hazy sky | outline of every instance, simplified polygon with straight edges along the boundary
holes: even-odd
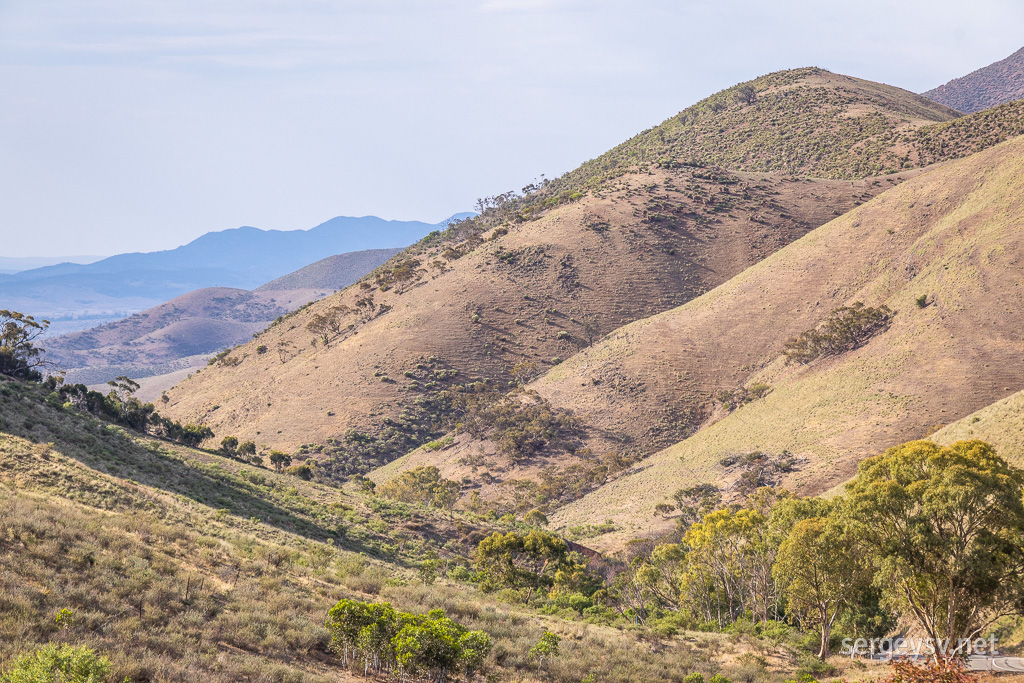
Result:
[[[795,1],[585,0],[0,0],[0,256],[139,252],[177,246],[205,232],[244,225],[282,229],[308,228],[338,214],[435,221],[471,207],[476,197],[521,187],[541,174],[556,176],[719,89],[773,70],[811,65],[921,91],[1007,56],[1024,45],[1024,4],[1018,0],[806,2]]]

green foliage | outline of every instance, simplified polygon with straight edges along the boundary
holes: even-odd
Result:
[[[828,657],[832,627],[840,613],[848,607],[858,584],[866,584],[870,579],[858,557],[851,552],[855,544],[838,518],[832,516],[810,518],[798,521],[779,548],[778,555],[772,570],[777,581],[784,586],[784,593],[788,599],[790,610],[800,618],[802,624],[818,627],[820,633],[819,657],[823,660]]]
[[[232,457],[239,452],[239,442],[238,437],[230,436],[222,438],[220,448],[221,452],[230,457]]]
[[[527,514],[524,518],[524,521],[527,525],[540,528],[548,525],[548,519],[542,511],[538,509],[534,509]]]
[[[915,305],[920,309],[927,307],[928,303],[928,294],[923,294],[915,299]]]
[[[567,568],[571,560],[566,542],[556,535],[538,530],[532,530],[524,534],[515,531],[504,534],[496,531],[479,543],[477,550],[475,566],[479,576],[481,588],[488,592],[506,588],[524,588],[528,590],[527,602],[535,591],[554,585],[557,571]]]
[[[208,427],[204,425],[190,423],[182,425],[181,423],[164,418],[159,424],[157,433],[162,432],[167,438],[187,446],[194,447],[198,447],[202,442],[215,436],[214,432]]]
[[[721,490],[713,484],[700,484],[690,487],[679,489],[672,495],[676,503],[675,507],[680,513],[678,524],[683,531],[720,506],[722,498]]]
[[[0,675],[0,683],[103,683],[110,673],[111,665],[106,657],[98,656],[92,649],[82,646],[47,644],[15,660],[13,666],[7,673]]]
[[[878,307],[867,307],[860,301],[848,307],[843,307],[831,312],[819,328],[807,331],[786,342],[784,354],[788,362],[806,364],[818,358],[835,355],[861,347],[876,335],[887,330],[891,324],[894,312],[885,305]]]
[[[411,504],[418,504],[451,510],[459,498],[460,486],[457,482],[442,478],[436,466],[422,466],[402,473],[380,488],[380,495]]]
[[[1024,485],[1024,471],[1007,464],[988,444],[980,441],[961,441],[946,447],[926,441],[912,441],[861,462],[856,478],[847,486],[846,520],[867,552],[867,560],[887,608],[914,618],[929,638],[952,640],[971,637],[998,615],[1016,611],[1024,598],[1024,546],[1024,506],[1021,498]]]
[[[292,460],[291,456],[284,452],[277,450],[272,450],[269,455],[269,460],[271,464],[277,472],[281,472],[283,469],[291,464]]]
[[[39,382],[43,378],[38,369],[44,367],[48,364],[41,356],[41,350],[35,343],[44,334],[50,323],[46,320],[37,320],[32,316],[4,309],[0,311],[0,374],[19,379]]]
[[[493,397],[467,402],[466,413],[462,423],[465,429],[476,438],[489,438],[494,441],[499,451],[515,461],[526,459],[547,449],[562,449],[572,453],[577,449],[582,428],[578,420],[570,412],[553,408],[547,401],[534,392],[519,390],[495,401]]]
[[[529,654],[530,658],[536,660],[538,664],[538,669],[542,667],[545,659],[549,660],[559,656],[559,647],[561,639],[558,635],[546,630],[545,630],[540,640],[530,649]]]
[[[388,603],[369,603],[351,600],[341,600],[329,611],[326,624],[331,633],[333,648],[344,657],[345,663],[362,661],[364,675],[369,671],[379,674],[384,672],[407,676],[426,676],[431,680],[442,681],[465,672],[469,680],[481,666],[492,647],[490,636],[481,631],[472,631],[447,617],[442,610],[433,610],[425,615],[398,612]]]

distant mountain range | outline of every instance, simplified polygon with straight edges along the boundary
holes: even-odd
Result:
[[[129,317],[49,339],[44,345],[48,358],[66,373],[67,380],[74,383],[101,384],[121,374],[144,380],[143,396],[151,399],[199,366],[214,352],[248,340],[275,319],[309,302],[320,299],[351,284],[384,263],[402,249],[392,248],[352,252],[328,257],[265,284],[254,290],[224,287],[209,287],[196,290]]]
[[[972,113],[1024,98],[1024,47],[1011,56],[959,78],[954,79],[945,84],[922,94],[932,100],[966,113]]]
[[[82,255],[78,256],[54,257],[8,257],[0,256],[0,274],[12,274],[24,271],[62,263],[86,264],[101,260],[105,256],[93,255]]]
[[[337,217],[308,230],[280,231],[244,227],[209,233],[181,247],[160,252],[120,254],[88,264],[60,263],[0,276],[0,300],[3,306],[41,317],[61,319],[95,316],[120,317],[152,307],[175,297],[206,287],[223,287],[251,289],[329,256],[355,251],[404,247],[417,241],[432,231],[444,228],[451,220],[470,214],[460,214],[436,224],[413,221],[390,221],[375,217]]]

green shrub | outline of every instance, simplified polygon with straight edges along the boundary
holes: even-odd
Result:
[[[0,677],[2,683],[102,683],[110,673],[111,665],[107,657],[97,656],[92,649],[82,646],[47,644],[16,659],[10,671]]]

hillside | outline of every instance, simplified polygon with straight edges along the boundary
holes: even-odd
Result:
[[[86,264],[63,263],[0,276],[0,298],[8,308],[52,320],[114,314],[120,317],[144,310],[197,289],[212,287],[251,289],[329,256],[356,251],[405,247],[433,231],[447,227],[448,220],[435,224],[412,221],[389,221],[370,216],[358,218],[337,217],[308,230],[263,230],[247,227],[208,233],[179,248],[158,252],[121,254]]]
[[[485,215],[416,245],[355,287],[286,320],[234,354],[231,364],[205,369],[169,392],[168,412],[181,419],[206,421],[217,433],[236,434],[276,447],[318,453],[338,461],[334,474],[358,471],[392,459],[441,434],[455,416],[446,391],[484,379],[507,385],[517,364],[521,375],[538,374],[588,345],[591,340],[629,322],[673,308],[713,288],[784,245],[909,176],[911,171],[878,180],[799,179],[787,174],[731,171],[668,158],[673,137],[649,132],[613,151],[615,169],[605,172],[594,161],[520,200],[495,202]],[[737,99],[734,88],[686,111],[701,113],[712,109],[786,141],[809,136],[807,116],[783,117],[778,107],[796,94],[842,105],[820,107],[820,137],[830,140],[836,121],[864,115],[856,130],[890,130],[870,144],[891,144],[897,157],[906,158],[906,144],[915,145],[911,159],[957,157],[996,143],[1024,129],[1024,109],[1015,105],[965,119],[905,91],[810,69],[758,78],[754,104]],[[793,157],[791,144],[764,147],[727,128],[717,133],[702,125],[685,133],[705,147],[726,154],[734,146],[779,161]],[[338,328],[326,348],[307,327],[319,317],[338,313]],[[798,168],[824,174],[814,148],[806,148]],[[855,176],[865,170],[856,157],[845,156],[850,168],[836,176]],[[658,166],[628,164],[658,156]],[[864,139],[858,133],[845,142],[848,149]]]
[[[277,278],[256,288],[256,292],[309,290],[316,291],[335,291],[348,286],[375,269],[399,252],[401,248],[389,248],[357,251],[333,255],[310,264],[290,273]]]
[[[1020,391],[941,428],[929,437],[938,443],[947,444],[966,439],[981,439],[994,445],[999,453],[1019,466],[1024,465],[1024,391]]]
[[[751,172],[777,172],[796,176],[848,179],[887,174],[936,162],[935,152],[921,149],[921,142],[929,137],[916,132],[925,125],[957,119],[959,112],[899,88],[832,73],[815,67],[773,73],[716,93],[559,178],[551,186],[560,193],[589,189],[637,164],[695,163]]]
[[[122,374],[136,379],[178,372],[203,365],[212,353],[248,340],[276,318],[345,287],[380,265],[399,250],[381,249],[348,253],[328,257],[268,283],[252,291],[219,287],[201,289],[175,298],[156,307],[121,320],[68,335],[47,339],[44,344],[48,357],[67,372],[67,381],[88,384],[103,383]]]
[[[587,424],[586,443],[594,453],[645,447],[661,439],[693,435],[634,466],[627,474],[561,509],[551,520],[562,528],[612,520],[617,531],[588,541],[599,548],[613,547],[634,535],[672,526],[673,521],[653,516],[654,507],[678,489],[701,482],[733,484],[743,472],[742,455],[758,451],[777,457],[788,452],[798,460],[781,481],[803,495],[823,491],[850,476],[858,460],[967,415],[1024,388],[1024,339],[1016,322],[1024,312],[1021,271],[1024,260],[1024,156],[1024,139],[1017,139],[965,160],[944,165],[907,182],[799,240],[706,295],[678,309],[627,326],[552,370],[531,387],[556,408],[572,408]],[[781,356],[785,341],[820,324],[833,309],[858,301],[895,310],[891,328],[856,350],[803,365],[787,365]],[[441,452],[450,476],[462,466],[459,455],[489,445],[460,438],[457,447]],[[516,479],[520,471],[503,471],[500,459],[489,468],[500,479]],[[759,384],[769,387],[743,406],[743,393]],[[497,484],[483,487],[483,494],[502,495]],[[575,461],[562,455],[556,460],[561,468]],[[915,302],[926,294],[924,308]]]
[[[526,372],[539,372],[620,325],[680,304],[708,290],[824,222],[895,182],[786,181],[782,178],[684,168],[626,176],[604,194],[556,208],[533,222],[490,230],[475,240],[420,245],[420,253],[410,254],[412,281],[393,286],[386,283],[407,256],[397,257],[361,284],[286,318],[228,356],[228,363],[206,368],[168,392],[167,412],[181,419],[202,420],[218,431],[291,451],[305,444],[322,445],[352,429],[377,434],[405,408],[413,410],[397,428],[414,440],[434,428],[429,406],[444,389],[485,379],[507,383],[514,365],[527,362]],[[329,335],[328,344],[308,326],[319,316],[337,316],[337,332]],[[405,438],[389,457],[404,453]]]
[[[943,85],[924,93],[924,97],[962,112],[972,113],[1024,98],[1024,48],[1005,59],[977,70],[965,76],[954,79]]]
[[[257,466],[126,431],[69,408],[50,405],[41,386],[0,380],[0,592],[5,600],[0,616],[0,672],[18,655],[44,642],[81,644],[111,658],[111,681],[293,681],[297,683],[367,680],[344,671],[342,658],[328,649],[327,610],[341,598],[386,602],[419,615],[438,608],[468,627],[485,631],[494,645],[477,680],[574,683],[586,678],[619,683],[653,680],[681,681],[693,671],[743,674],[742,654],[756,646],[719,634],[664,634],[653,637],[607,618],[585,622],[574,609],[546,609],[502,601],[466,580],[468,556],[493,526],[486,521],[339,491]],[[796,648],[776,646],[757,674],[767,683],[781,682],[797,665]],[[547,630],[563,637],[561,656],[540,671],[527,652]],[[430,559],[443,575],[424,581],[420,569]]]

